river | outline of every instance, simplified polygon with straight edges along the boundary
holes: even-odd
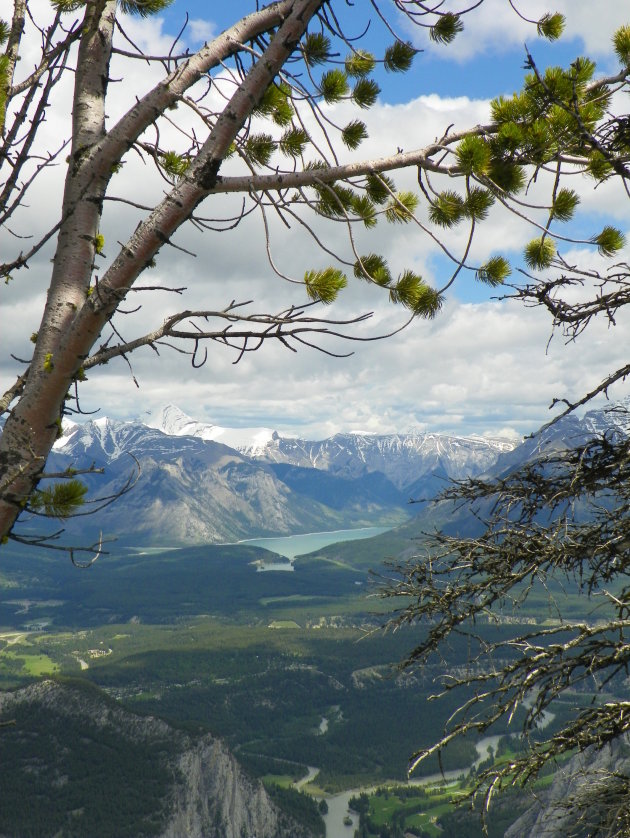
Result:
[[[369,794],[375,791],[378,786],[351,789],[326,798],[328,806],[328,813],[323,816],[326,827],[326,838],[352,838],[354,831],[358,826],[359,819],[357,815],[349,811],[348,804],[350,798],[364,792]],[[412,785],[428,785],[450,780],[455,780],[463,774],[467,774],[471,767],[449,771],[441,772],[408,781]],[[498,742],[502,737],[498,735],[492,735],[482,739],[475,745],[478,756],[473,765],[477,766],[488,757],[488,748],[492,747],[495,751]],[[350,817],[352,825],[347,825],[343,822],[345,817]],[[300,785],[307,783],[305,777]],[[314,770],[309,766],[309,775]],[[404,785],[404,781],[400,781],[400,785]]]
[[[282,537],[269,537],[243,540],[237,543],[261,547],[289,559],[289,562],[274,562],[258,564],[257,571],[293,571],[293,558],[339,542],[369,538],[388,531],[391,527],[366,527],[356,529],[318,532]],[[354,831],[358,826],[358,816],[349,811],[348,802],[350,798],[363,792],[370,793],[376,790],[377,786],[347,790],[339,794],[325,798],[328,806],[328,813],[323,816],[326,827],[326,838],[352,838]],[[410,785],[428,785],[456,779],[470,771],[470,767],[437,773],[408,781]],[[503,735],[493,735],[482,738],[475,746],[478,755],[473,764],[476,767],[488,757],[488,750],[490,746],[494,751]],[[319,769],[309,765],[307,775],[293,785],[300,790],[318,776]],[[324,736],[328,729],[329,720],[323,717],[319,726],[319,734]],[[551,721],[554,715],[548,712],[544,714],[543,728]],[[343,822],[345,818],[350,818],[351,824]]]
[[[378,786],[351,789],[326,798],[328,806],[328,813],[323,816],[326,827],[326,838],[352,838],[354,831],[358,826],[359,817],[347,809],[350,798],[364,792],[369,794],[375,791]],[[410,785],[423,786],[457,780],[462,774],[466,774],[470,771],[469,767],[449,771],[441,772],[409,780]],[[488,758],[490,747],[495,752],[499,741],[504,735],[491,735],[481,739],[475,746],[478,755],[472,766],[477,767]],[[309,766],[309,775],[299,782],[301,787],[318,775],[318,770]],[[554,717],[553,713],[546,711],[540,728],[546,727]],[[351,818],[352,824],[344,824],[344,818]]]

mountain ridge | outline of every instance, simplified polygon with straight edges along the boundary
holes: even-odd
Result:
[[[89,517],[66,522],[67,533],[97,536],[100,529],[133,544],[165,544],[176,545],[231,542],[246,538],[284,535],[376,525],[389,526],[400,524],[418,512],[408,501],[432,499],[450,480],[506,473],[525,460],[598,433],[627,433],[629,400],[589,411],[581,419],[571,413],[516,446],[506,441],[428,433],[384,434],[344,433],[317,441],[286,437],[268,428],[227,429],[194,420],[172,405],[163,409],[151,425],[101,418],[84,424],[70,423],[56,444],[48,468],[53,471],[95,466],[105,468],[105,478],[85,477],[93,496],[116,494],[134,469],[134,458],[141,464],[137,486],[121,502],[106,507],[93,522]],[[221,439],[233,442],[236,447],[225,445]],[[166,431],[153,426],[162,423]]]
[[[250,428],[237,430],[199,423],[171,405],[163,409],[150,425],[134,421],[123,422],[103,417],[83,424],[69,423],[55,446],[47,469],[58,472],[68,468],[89,469],[92,465],[105,470],[105,477],[84,476],[93,497],[113,495],[126,483],[138,462],[138,482],[124,500],[103,509],[95,522],[83,516],[80,528],[71,519],[66,524],[67,533],[98,536],[97,527],[130,543],[184,544],[229,542],[245,538],[371,526],[391,526],[403,522],[411,513],[407,502],[418,492],[427,492],[447,479],[476,475],[495,462],[498,455],[512,449],[510,443],[432,434],[394,434],[386,435],[338,434],[326,440],[312,441],[281,436],[270,429]],[[230,440],[236,448],[221,441]]]

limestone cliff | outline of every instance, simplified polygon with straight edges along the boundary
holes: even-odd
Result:
[[[0,693],[0,721],[2,728],[0,838],[43,837],[159,838],[309,838],[310,832],[285,816],[268,797],[262,784],[247,777],[227,747],[209,734],[196,735],[178,730],[158,718],[131,713],[87,683],[44,680],[13,692]]]
[[[550,790],[535,796],[533,805],[505,832],[505,838],[600,838],[624,838],[630,834],[630,743],[623,737],[600,749],[588,748],[583,752],[577,754],[555,775]]]

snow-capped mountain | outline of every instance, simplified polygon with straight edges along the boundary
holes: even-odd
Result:
[[[169,404],[159,410],[157,414],[147,423],[149,427],[155,428],[170,436],[191,436],[205,440],[219,442],[246,454],[254,456],[263,451],[277,433],[269,428],[227,428],[195,420],[185,414],[176,406]]]
[[[82,425],[70,423],[52,453],[48,469],[57,472],[67,468],[88,469],[93,465],[104,470],[104,475],[82,475],[81,479],[89,484],[91,499],[115,495],[139,467],[138,481],[132,490],[94,515],[64,522],[69,535],[80,534],[83,541],[101,530],[133,544],[160,543],[172,544],[234,541],[249,537],[278,535],[381,524],[396,524],[407,517],[406,498],[382,475],[357,480],[340,478],[310,469],[308,475],[290,465],[280,474],[268,463],[248,457],[235,449],[201,436],[171,435],[137,422],[123,422],[102,418]]]
[[[435,494],[448,478],[479,474],[493,464],[499,454],[513,447],[506,442],[428,434],[379,435],[341,434],[319,442],[283,437],[269,428],[230,429],[194,420],[170,404],[153,417],[150,426],[137,421],[122,422],[102,417],[84,424],[66,423],[63,437],[56,442],[52,456],[55,472],[67,467],[86,468],[93,464],[106,470],[104,476],[87,476],[92,496],[114,495],[136,467],[131,455],[140,463],[139,479],[134,489],[95,517],[78,518],[83,535],[93,526],[136,543],[156,542],[167,543],[218,542],[263,535],[273,535],[358,526],[399,523],[410,515],[409,498]],[[80,525],[70,521],[67,525],[69,531]]]
[[[599,434],[613,431],[626,436],[630,434],[630,396],[618,402],[610,403],[601,408],[592,410],[585,413],[582,421],[585,428],[594,434]]]
[[[160,409],[149,425],[171,436],[190,436],[221,442],[248,456],[267,463],[280,463],[326,471],[340,477],[355,479],[377,471],[383,474],[400,490],[406,491],[425,475],[437,472],[448,477],[461,478],[478,474],[488,469],[496,460],[499,455],[513,449],[514,444],[505,440],[455,436],[432,433],[389,434],[385,435],[353,433],[337,434],[322,441],[312,441],[283,436],[276,431],[266,428],[229,429],[199,422],[189,417],[172,404]]]
[[[84,424],[66,423],[63,437],[55,444],[48,469],[103,467],[104,475],[84,475],[92,497],[115,495],[140,463],[139,479],[133,490],[95,515],[65,522],[69,534],[78,534],[82,541],[99,531],[120,537],[128,543],[195,543],[235,541],[242,538],[381,524],[394,524],[416,513],[417,507],[409,507],[408,500],[432,497],[443,489],[447,480],[486,473],[501,474],[553,447],[567,447],[603,431],[628,434],[630,430],[630,401],[587,412],[581,419],[572,414],[516,447],[505,441],[421,433],[377,435],[340,433],[326,440],[311,441],[285,437],[268,428],[230,429],[195,421],[170,405],[152,420],[157,427],[102,418]]]
[[[353,433],[336,435],[321,441],[310,441],[284,438],[277,436],[271,440],[259,456],[270,462],[281,462],[325,470],[338,476],[356,478],[375,472],[383,473],[399,490],[407,491],[428,474],[439,473],[452,478],[459,478],[476,475],[487,470],[501,453],[512,450],[513,444],[506,441],[459,437],[430,433],[371,435]]]
[[[630,435],[630,396],[618,402],[610,402],[601,407],[594,408],[586,412],[580,417],[575,413],[571,413],[548,425],[543,426],[541,430],[525,440],[511,451],[500,455],[491,471],[496,475],[508,472],[522,463],[551,453],[555,450],[562,450],[582,444],[593,437],[605,434],[626,436]]]
[[[586,444],[590,440],[599,436],[626,438],[630,436],[630,397],[623,401],[592,409],[581,416],[572,413],[542,428],[511,451],[501,454],[483,477],[491,478],[505,478],[525,465],[534,463]],[[492,498],[474,503],[474,510],[469,503],[458,503],[454,506],[450,501],[443,501],[437,504],[426,504],[417,517],[402,527],[406,534],[412,536],[428,531],[437,522],[446,532],[468,536],[477,535],[483,528],[482,521],[490,517],[490,511],[494,502]],[[589,513],[579,498],[572,509],[577,519]]]

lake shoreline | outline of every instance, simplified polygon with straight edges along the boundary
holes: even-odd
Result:
[[[271,536],[247,539],[224,546],[249,546],[260,547],[285,558],[292,560],[299,556],[306,555],[333,544],[367,539],[391,530],[392,526],[379,526],[377,527],[363,527],[298,534],[287,536]]]

